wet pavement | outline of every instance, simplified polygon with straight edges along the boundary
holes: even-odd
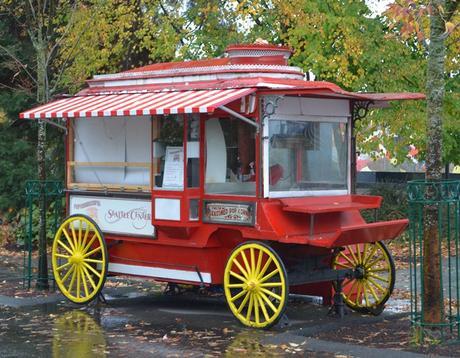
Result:
[[[267,331],[244,328],[236,321],[228,309],[223,296],[216,294],[212,296],[188,292],[177,295],[167,295],[163,293],[164,285],[139,279],[109,278],[104,293],[108,303],[95,302],[88,305],[75,305],[68,302],[58,293],[40,297],[9,297],[0,295],[0,357],[153,357],[225,357],[279,356],[292,355],[322,357],[348,356],[363,357],[415,357],[421,355],[393,350],[371,348],[344,343],[324,341],[312,338],[319,333],[342,328],[369,324],[398,317],[395,313],[403,311],[407,308],[396,308],[403,300],[397,299],[389,305],[389,310],[379,317],[365,316],[350,312],[342,319],[328,315],[328,308],[294,296],[290,300],[286,314],[289,319]],[[6,280],[20,282],[23,273],[14,265],[0,264],[0,283]],[[398,287],[408,287],[408,279],[398,273]]]
[[[59,296],[54,296],[54,303],[41,302],[35,306],[10,307],[2,306],[0,313],[0,357],[146,357],[159,356],[163,357],[244,356],[276,356],[293,355],[331,357],[341,354],[353,356],[385,356],[406,357],[418,356],[410,353],[382,350],[317,340],[309,337],[318,332],[354,324],[370,323],[383,317],[364,317],[352,312],[342,319],[327,316],[328,308],[298,300],[290,300],[286,316],[293,318],[286,327],[287,320],[269,331],[247,329],[238,324],[227,308],[222,296],[212,297],[189,293],[171,296],[163,294],[159,286],[152,284],[148,288],[136,289],[135,285],[106,290],[107,303],[97,303],[81,306],[68,303]]]

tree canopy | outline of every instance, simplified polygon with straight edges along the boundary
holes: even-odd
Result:
[[[259,37],[273,43],[291,46],[295,52],[289,61],[317,79],[333,82],[348,90],[377,92],[392,91],[425,92],[427,55],[423,34],[428,28],[427,13],[420,12],[418,20],[409,26],[401,20],[415,14],[393,10],[410,0],[398,0],[389,12],[379,15],[373,14],[364,0],[230,0],[190,0],[186,1],[142,0],[57,0],[45,2],[51,5],[43,18],[27,10],[26,2],[15,0],[3,0],[0,5],[0,135],[16,137],[15,144],[26,143],[30,146],[0,160],[19,161],[22,155],[32,155],[33,131],[11,127],[19,111],[37,102],[38,64],[36,37],[46,35],[47,80],[50,96],[62,93],[75,93],[84,86],[85,80],[98,73],[109,73],[158,62],[196,59],[219,56],[228,44],[253,41]],[[413,144],[423,152],[425,141],[424,103],[396,103],[386,110],[372,110],[364,120],[358,123],[358,149],[377,157],[382,155],[378,144],[383,144],[390,155],[400,162],[404,160],[408,152],[408,145]],[[444,153],[445,159],[460,165],[460,129],[456,119],[460,107],[458,77],[460,60],[459,17],[458,10],[445,26],[450,35],[447,40],[445,121],[444,132],[445,138]],[[0,187],[7,189],[14,185],[2,183]],[[424,4],[421,0],[411,2],[420,7]],[[37,6],[44,2],[37,0],[29,2]],[[59,141],[57,134],[51,141]],[[0,147],[7,146],[2,139]]]

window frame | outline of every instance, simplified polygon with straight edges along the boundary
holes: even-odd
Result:
[[[294,197],[317,196],[324,196],[347,195],[351,194],[351,122],[352,120],[350,115],[346,116],[330,116],[326,115],[322,116],[302,115],[281,115],[273,114],[272,116],[264,118],[263,133],[263,196],[266,198],[283,198]],[[330,123],[346,123],[347,147],[347,166],[346,179],[347,189],[333,189],[329,190],[325,189],[317,190],[287,191],[271,191],[269,180],[270,157],[269,143],[270,139],[269,126],[269,121],[273,120],[302,121]]]

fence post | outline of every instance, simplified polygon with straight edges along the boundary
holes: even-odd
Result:
[[[25,192],[26,196],[27,211],[25,216],[26,220],[25,230],[24,261],[24,267],[23,271],[24,281],[24,287],[26,283],[29,290],[33,279],[44,281],[45,277],[39,277],[33,273],[33,262],[32,257],[33,251],[34,229],[38,226],[38,221],[34,224],[34,209],[41,197],[44,197],[46,205],[46,214],[54,216],[50,220],[46,220],[47,224],[45,228],[46,233],[48,233],[48,228],[52,226],[52,233],[55,233],[62,218],[62,207],[61,203],[64,193],[64,187],[62,181],[48,180],[44,181],[34,180],[28,180],[26,184]],[[51,205],[54,205],[54,209],[50,211]],[[48,273],[48,264],[46,270]],[[47,277],[53,277],[52,274]],[[55,284],[53,279],[53,288]]]
[[[459,237],[460,229],[459,225],[460,219],[460,181],[447,180],[437,181],[416,180],[408,182],[407,192],[408,196],[410,226],[409,263],[411,301],[411,321],[418,342],[424,342],[430,339],[434,341],[460,340],[460,276]],[[424,259],[424,241],[427,212],[435,213],[438,221],[436,245],[440,259],[439,277],[434,278],[439,280],[440,288],[439,294],[442,304],[439,314],[440,321],[436,323],[428,322],[425,318],[425,289],[424,284],[425,280]]]

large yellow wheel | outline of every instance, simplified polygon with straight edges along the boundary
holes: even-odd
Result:
[[[55,280],[60,290],[66,298],[75,303],[86,303],[94,299],[103,288],[107,274],[108,260],[107,248],[102,234],[96,223],[89,217],[82,215],[72,215],[64,220],[57,232],[54,239],[52,250],[52,266]]]
[[[224,276],[224,289],[227,302],[234,316],[242,323],[247,326],[259,328],[267,328],[277,323],[284,313],[288,296],[288,285],[285,267],[280,258],[274,250],[265,244],[256,242],[247,242],[236,247],[232,252],[226,264]]]
[[[343,269],[352,268],[356,271],[354,277],[343,281],[343,297],[346,304],[351,308],[359,312],[366,313],[378,314],[382,312],[385,303],[389,298],[393,290],[395,281],[395,268],[393,260],[388,250],[384,244],[380,242],[368,243],[346,246],[344,250],[338,253],[334,259],[333,266],[336,269]]]

